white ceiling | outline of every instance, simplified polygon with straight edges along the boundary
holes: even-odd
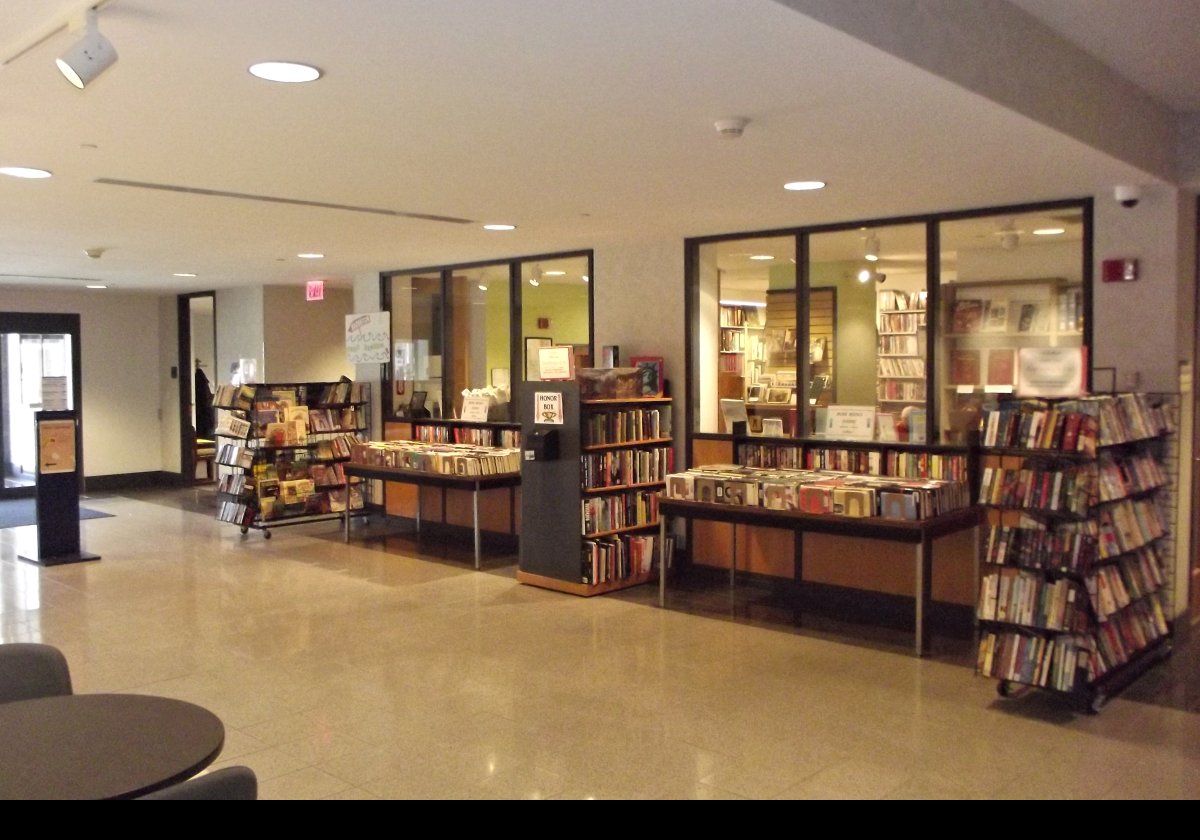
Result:
[[[1145,174],[769,0],[440,0],[208,0],[111,0],[99,13],[101,30],[115,45],[120,61],[82,92],[67,85],[52,63],[78,36],[61,30],[0,69],[0,164],[52,169],[49,182],[0,178],[0,282],[77,287],[91,279],[129,290],[192,290],[258,283],[298,283],[315,276],[341,283],[358,274],[602,246],[605,242],[683,237],[1097,194],[1117,183],[1146,182]],[[0,61],[76,1],[5,0],[0,26]],[[325,70],[320,82],[300,86],[272,85],[249,76],[246,66],[267,59],[303,60]],[[111,185],[106,179],[390,211],[393,215]],[[740,141],[719,138],[711,123],[732,114],[752,120]],[[820,193],[787,193],[781,184],[797,178],[823,178],[830,186]],[[429,214],[471,220],[464,224],[410,218],[395,213]],[[513,222],[514,233],[488,233],[479,227],[489,221]],[[295,258],[302,250],[327,254],[319,264]],[[83,248],[106,248],[101,259],[88,259]],[[1142,2],[1128,0],[1128,23]]]

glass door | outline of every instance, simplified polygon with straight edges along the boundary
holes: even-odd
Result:
[[[0,447],[3,453],[3,485],[0,496],[32,495],[36,484],[36,465],[35,412],[42,410],[71,410],[75,408],[75,389],[71,335],[63,333],[0,332]]]

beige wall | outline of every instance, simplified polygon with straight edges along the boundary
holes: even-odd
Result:
[[[306,302],[304,286],[265,286],[263,290],[263,319],[265,370],[260,368],[260,380],[267,382],[335,381],[342,376],[353,377],[355,368],[347,361],[345,347],[345,315],[353,314],[354,298],[352,289],[326,288],[324,301]]]
[[[163,459],[159,414],[163,381],[160,373],[162,339],[158,298],[154,296],[116,293],[111,290],[82,292],[0,289],[0,311],[22,312],[76,313],[80,316],[82,368],[82,406],[84,475],[92,476],[160,470]]]

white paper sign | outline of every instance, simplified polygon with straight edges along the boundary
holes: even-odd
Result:
[[[875,408],[871,406],[856,406],[830,405],[826,413],[826,424],[825,429],[826,437],[837,439],[862,440],[873,440],[875,427]]]
[[[67,385],[67,377],[42,377],[42,410],[68,410]]]
[[[572,347],[568,346],[553,346],[538,349],[539,376],[540,380],[569,380],[574,378]]]
[[[1083,348],[1046,347],[1021,347],[1018,352],[1017,396],[1051,398],[1080,396],[1084,391],[1085,364]]]
[[[474,422],[486,422],[488,418],[488,411],[491,400],[488,396],[469,395],[463,397],[463,404],[461,414],[461,419],[465,421]]]
[[[387,363],[391,359],[390,324],[390,313],[385,312],[345,315],[347,360],[353,364]]]
[[[554,425],[564,425],[563,400],[563,394],[556,392],[535,392],[535,424]]]

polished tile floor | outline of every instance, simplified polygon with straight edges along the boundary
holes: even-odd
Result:
[[[115,517],[82,522],[84,547],[104,556],[96,563],[44,568],[17,560],[33,539],[33,528],[0,530],[0,641],[48,641],[65,650],[79,692],[143,692],[184,698],[212,709],[226,722],[228,740],[217,764],[247,764],[260,776],[262,798],[1194,798],[1200,795],[1200,715],[1169,701],[1174,679],[1162,671],[1143,678],[1158,689],[1116,698],[1098,715],[1083,715],[1048,694],[1007,701],[996,696],[994,683],[974,676],[960,649],[918,661],[903,644],[872,643],[696,609],[657,609],[650,586],[625,596],[581,599],[515,584],[511,558],[493,557],[483,572],[471,571],[468,546],[422,557],[405,538],[342,544],[332,522],[276,530],[271,540],[213,521],[203,489],[86,499]]]

